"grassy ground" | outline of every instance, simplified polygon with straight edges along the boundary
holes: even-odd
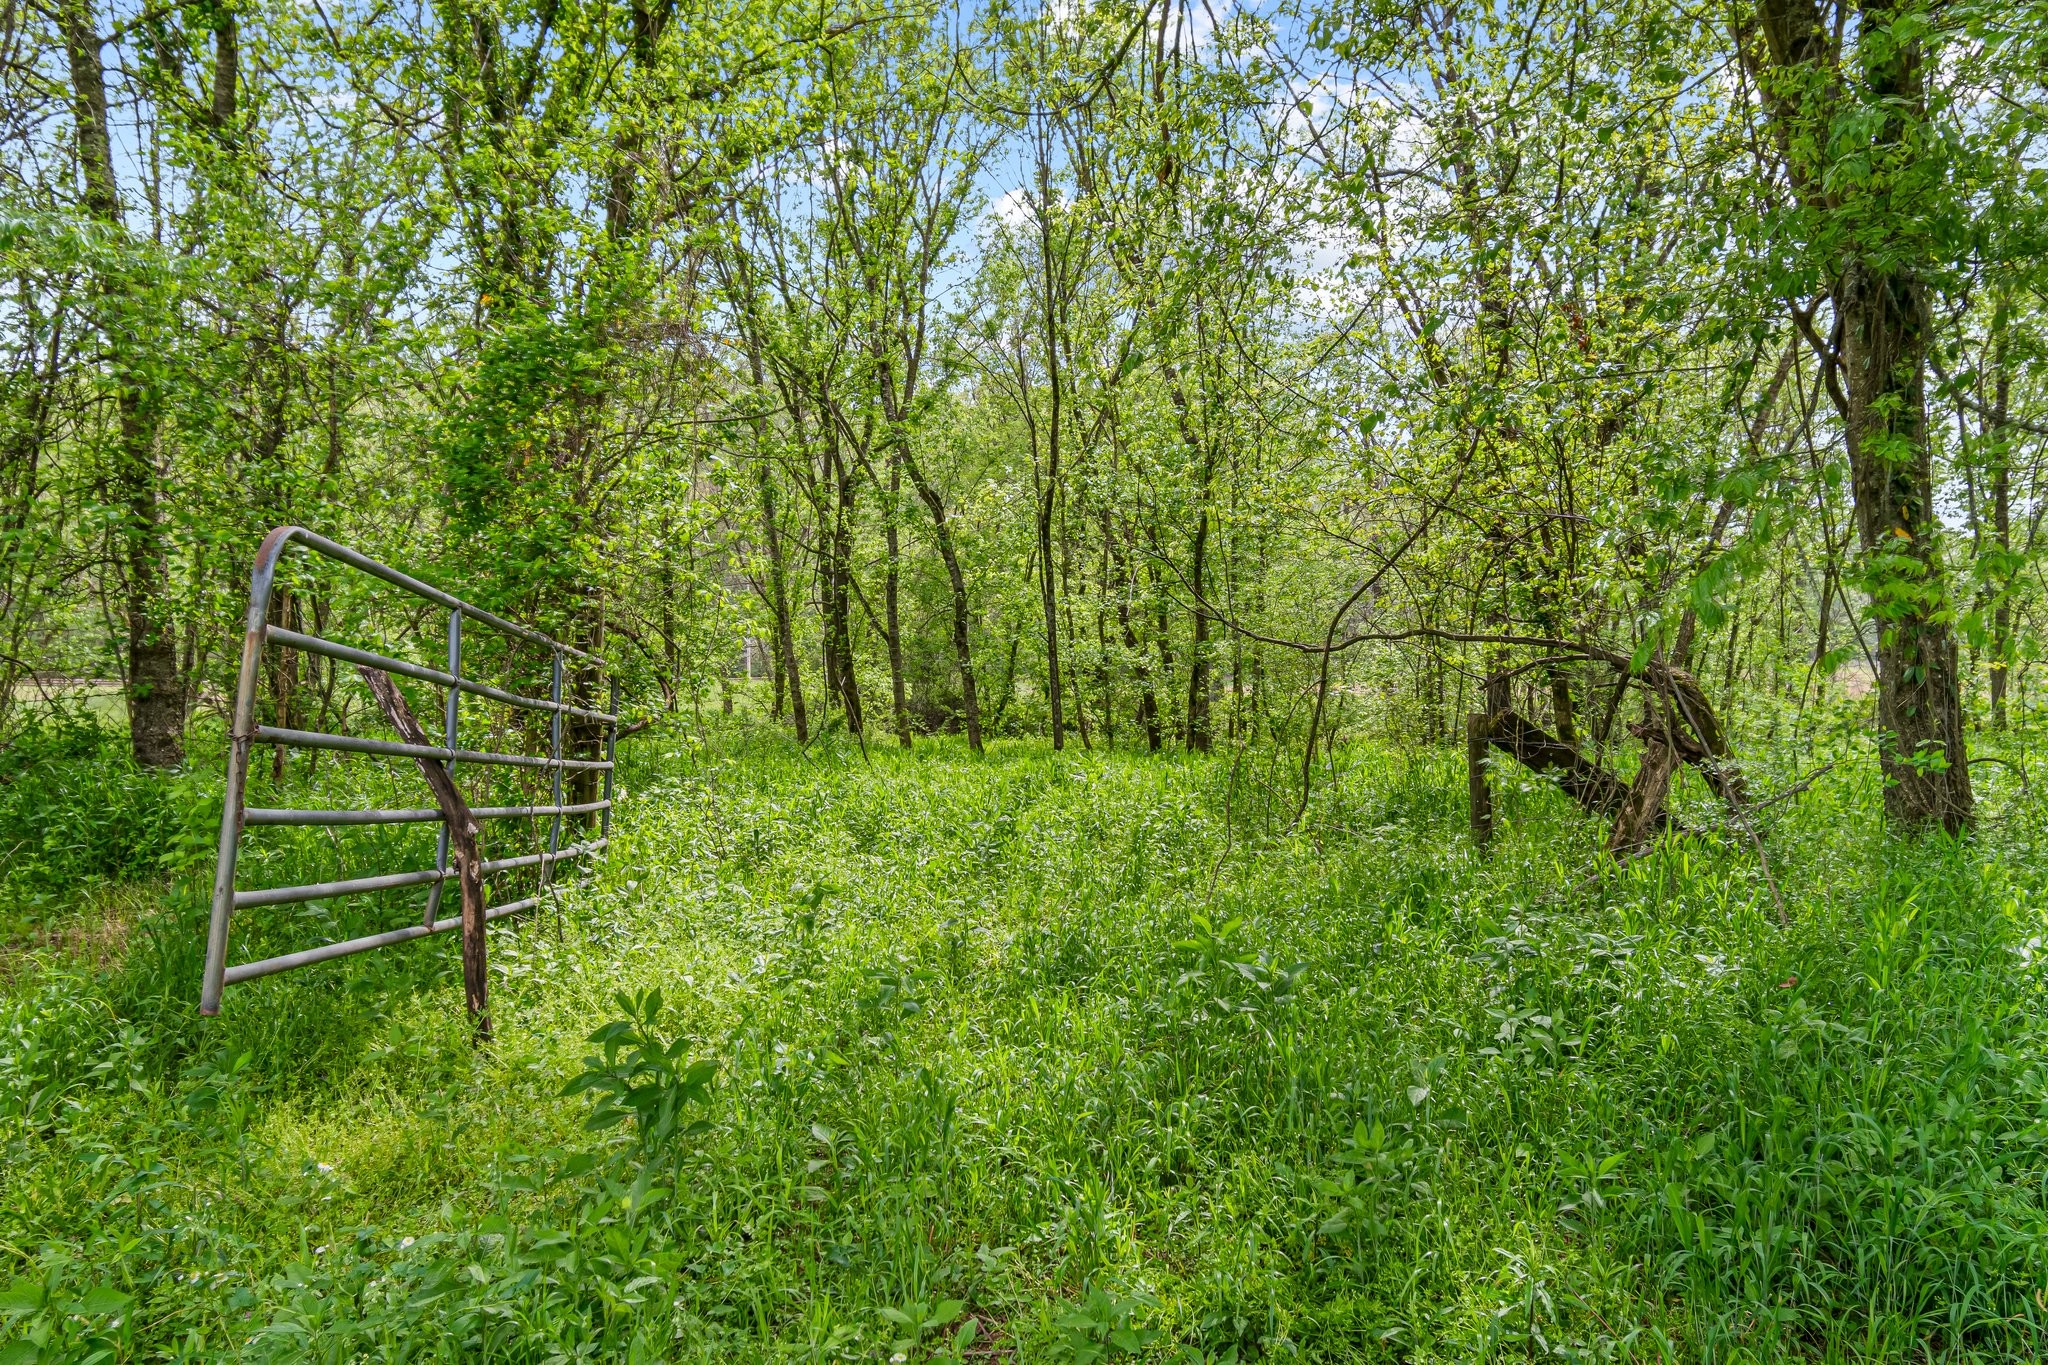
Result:
[[[445,939],[231,989],[222,1020],[195,1020],[197,901],[117,895],[77,915],[124,925],[108,969],[107,933],[45,925],[0,970],[0,1337],[0,1361],[102,1357],[543,1360],[2007,1360],[2039,1355],[2048,1311],[2048,1041],[2042,1020],[2040,826],[2031,804],[2008,804],[1973,845],[1887,846],[1859,762],[1782,807],[1768,843],[1786,923],[1746,844],[1712,838],[1671,845],[1617,876],[1596,877],[1598,836],[1553,792],[1512,783],[1497,847],[1481,857],[1463,839],[1463,770],[1451,757],[1352,753],[1297,835],[1267,821],[1248,765],[1007,747],[978,762],[950,744],[802,753],[777,738],[645,742],[608,867],[561,914],[493,933],[497,1046],[472,1052]],[[319,921],[250,929],[317,939]]]

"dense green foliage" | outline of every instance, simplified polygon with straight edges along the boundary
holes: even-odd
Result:
[[[618,849],[565,909],[494,937],[498,1045],[480,1054],[466,1042],[446,939],[238,988],[219,1022],[191,1016],[197,940],[189,903],[145,904],[119,969],[97,974],[56,950],[9,953],[1,1079],[0,1235],[16,1277],[0,1299],[17,1359],[242,1355],[258,1359],[947,1359],[997,1346],[1027,1359],[2011,1359],[2040,1350],[2047,1228],[2038,809],[2002,778],[1983,793],[2000,815],[1972,844],[1885,845],[1868,768],[1847,764],[1768,813],[1771,865],[1790,911],[1782,925],[1754,858],[1733,835],[1671,843],[1615,872],[1570,804],[1541,784],[1509,785],[1490,858],[1463,842],[1462,770],[1441,758],[1346,745],[1306,822],[1289,833],[1251,765],[1226,758],[1072,754],[1007,743],[977,761],[955,743],[862,755],[743,728],[639,740]],[[1786,760],[1816,767],[1840,741],[1804,742]],[[1679,804],[1705,823],[1715,808],[1698,792]]]
[[[1530,0],[950,0],[22,0],[0,22],[0,1365],[72,1359],[823,1360],[2004,1360],[2048,1353],[2048,1035],[2043,1034],[2043,810],[2028,786],[2048,599],[2048,10],[2041,0]],[[364,824],[251,824],[218,905],[235,965],[417,924],[441,834],[415,766],[334,748],[443,720],[474,750],[452,777],[483,817],[490,908],[526,914],[473,937],[460,1019],[452,934],[235,984],[217,1021],[194,1010],[217,832],[246,805],[398,812]],[[263,535],[300,525],[585,651],[569,657],[293,549],[242,648]],[[551,885],[548,805],[590,837],[613,699],[630,723],[614,840],[598,868]],[[569,714],[433,689],[458,640],[465,679],[569,702]],[[407,887],[266,905],[262,891],[397,872]],[[399,658],[402,687],[319,651],[306,634]]]
[[[0,753],[0,901],[0,919],[69,910],[80,887],[153,879],[181,821],[177,784],[138,768],[129,755],[126,729],[110,727],[86,712],[60,707],[32,716]]]
[[[1519,9],[1328,0],[1019,6],[466,0],[464,5],[53,0],[0,23],[0,194],[0,726],[30,675],[120,679],[142,763],[170,766],[233,684],[249,559],[264,527],[296,521],[615,657],[637,706],[697,707],[761,676],[797,733],[1046,735],[1063,744],[1310,745],[1331,733],[1455,736],[1481,690],[1607,751],[1624,740],[1603,695],[1616,657],[1690,669],[1721,706],[1877,689],[1872,738],[1898,825],[1969,823],[1966,732],[2035,708],[2043,449],[2043,25],[2029,6],[1745,0],[1725,13],[1619,0]],[[416,634],[407,611],[293,569],[273,619],[361,642]],[[266,678],[264,706],[286,721],[373,725],[316,658]]]

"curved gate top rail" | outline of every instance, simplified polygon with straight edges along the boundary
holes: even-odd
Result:
[[[473,818],[551,817],[546,852],[479,864],[479,875],[534,866],[547,878],[558,863],[601,851],[608,846],[618,732],[617,677],[611,679],[609,710],[599,712],[563,701],[563,659],[579,659],[611,672],[603,659],[494,614],[301,527],[285,525],[268,533],[253,567],[237,693],[232,716],[226,790],[209,924],[201,1012],[216,1015],[226,985],[452,929],[465,921],[438,917],[443,886],[456,877],[449,867],[449,829],[442,809],[362,810],[288,810],[245,807],[246,780],[252,746],[259,743],[413,758],[424,764],[482,764],[544,769],[552,774],[552,804],[469,808]],[[263,654],[271,643],[431,683],[445,689],[445,743],[439,747],[260,725],[254,716]],[[447,669],[439,670],[268,624],[275,574],[283,552],[293,543],[448,610]],[[238,891],[235,885],[240,838],[245,825],[366,825],[440,821],[436,868],[294,887]],[[430,887],[425,918],[421,924],[230,967],[226,963],[232,917],[235,909],[416,886]],[[524,696],[461,676],[462,622],[467,618],[551,652],[552,692],[546,699]],[[462,692],[550,715],[550,753],[545,757],[458,749],[458,697]],[[579,716],[605,725],[605,757],[600,760],[562,757],[562,716]],[[604,771],[602,800],[564,806],[563,772]],[[559,843],[564,815],[600,814],[600,838],[565,848]],[[489,909],[477,924],[536,906],[540,895]]]

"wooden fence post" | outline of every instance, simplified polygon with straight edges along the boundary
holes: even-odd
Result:
[[[443,762],[422,757],[415,760],[432,793],[449,831],[452,857],[460,890],[462,925],[462,955],[466,1002],[478,1044],[489,1043],[492,1031],[488,1004],[487,946],[477,823]],[[387,673],[358,664],[358,670],[389,721],[405,743],[436,748]]]
[[[1470,802],[1470,832],[1475,844],[1483,848],[1489,843],[1493,832],[1492,804],[1486,769],[1491,717],[1485,712],[1468,713],[1467,732],[1468,789]]]

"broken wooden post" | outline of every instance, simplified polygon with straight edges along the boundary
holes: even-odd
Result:
[[[1576,711],[1573,697],[1571,676],[1563,667],[1552,665],[1548,671],[1551,697],[1552,719],[1558,742],[1574,750],[1577,746]]]
[[[1679,757],[1675,749],[1660,732],[1653,730],[1645,736],[1645,747],[1640,768],[1621,805],[1607,844],[1608,852],[1623,862],[1651,841],[1662,822],[1664,804]]]
[[[1730,747],[1704,690],[1690,674],[1678,668],[1666,669],[1669,696],[1683,725],[1671,729],[1682,760],[1696,767],[1736,821],[1741,822],[1748,804],[1746,780],[1733,760]]]
[[[466,1002],[478,1043],[490,1042],[485,914],[481,882],[478,825],[443,761],[421,757],[415,760],[432,793],[449,832],[452,855],[460,892],[462,923],[462,957]],[[405,743],[436,748],[387,673],[359,664],[358,669],[387,719]]]
[[[1491,728],[1491,718],[1484,712],[1468,713],[1467,730],[1468,789],[1470,804],[1470,831],[1475,844],[1484,848],[1490,841],[1493,830],[1491,794],[1486,771],[1486,760]]]
[[[1510,710],[1512,705],[1511,686],[1512,677],[1497,660],[1496,665],[1484,680],[1484,697],[1488,715],[1497,716]]]

